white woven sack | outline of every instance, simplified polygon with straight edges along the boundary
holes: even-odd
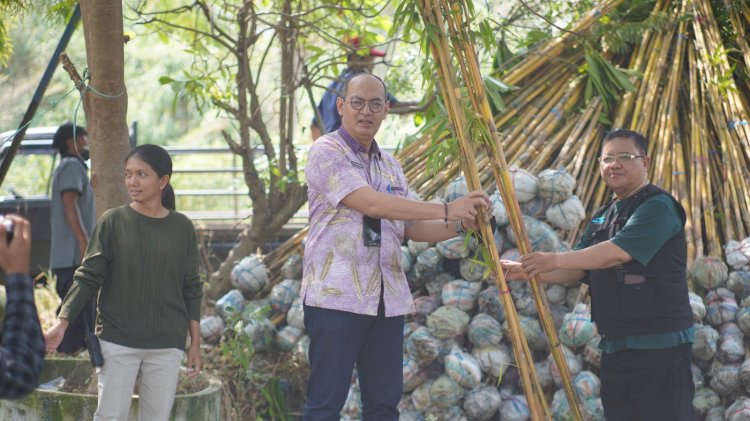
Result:
[[[500,409],[500,415],[499,419],[506,421],[525,421],[530,419],[530,411],[526,399],[524,395],[511,395],[509,396],[504,396]]]
[[[694,321],[701,323],[706,316],[707,310],[703,298],[693,292],[689,292],[688,294],[690,306],[691,306]]]
[[[728,268],[721,258],[716,256],[698,256],[690,267],[688,274],[691,279],[705,289],[712,289],[724,286],[728,278]]]
[[[288,312],[295,299],[299,298],[299,293],[301,286],[301,281],[293,279],[286,279],[281,282],[273,286],[269,295],[270,304],[273,309],[283,313]]]
[[[411,399],[415,409],[421,412],[425,412],[431,408],[432,404],[432,399],[430,391],[431,387],[435,380],[433,379],[429,379],[424,382],[415,388],[411,395]]]
[[[293,352],[293,355],[296,360],[297,361],[304,366],[309,366],[309,345],[310,341],[309,336],[305,335],[298,340]]]
[[[216,303],[216,308],[221,317],[225,319],[241,314],[246,304],[243,294],[238,289],[232,289],[219,299]]]
[[[253,320],[247,322],[242,330],[242,334],[251,340],[253,346],[256,351],[261,351],[267,349],[272,343],[275,336],[275,326],[268,318],[264,318]]]
[[[274,340],[275,346],[283,351],[291,351],[294,347],[298,341],[304,334],[304,330],[291,326],[287,325],[276,333]]]
[[[516,195],[517,201],[521,203],[527,202],[533,199],[538,194],[538,179],[532,174],[527,171],[514,166],[509,169],[509,173]]]
[[[412,256],[415,257],[430,247],[430,243],[426,242],[420,242],[409,240],[407,242],[407,247]]]
[[[750,420],[750,398],[744,396],[740,396],[739,398],[726,409],[725,414],[726,421],[745,421]]]
[[[445,409],[457,404],[464,394],[463,388],[453,379],[447,375],[441,375],[431,384],[430,388],[431,404],[433,407]]]
[[[580,200],[576,196],[572,196],[562,202],[553,204],[548,207],[546,213],[546,219],[553,225],[563,230],[569,231],[577,228],[585,217],[585,210]]]
[[[559,203],[564,201],[571,197],[575,188],[575,179],[562,168],[558,169],[545,169],[538,174],[538,194],[554,203]]]
[[[507,211],[501,196],[498,192],[496,192],[489,196],[492,207],[492,213],[495,218],[498,227],[506,225],[509,221]]]
[[[725,251],[726,261],[729,266],[735,270],[744,270],[748,265],[750,261],[750,257],[744,254],[743,252],[741,243],[735,240],[730,240],[724,247]]]
[[[210,315],[202,318],[200,322],[200,332],[202,339],[206,342],[214,344],[218,342],[223,332],[224,328],[224,323],[221,317],[217,315]]]
[[[496,387],[486,385],[482,385],[468,392],[464,400],[463,407],[470,419],[483,421],[491,418],[499,408],[501,403],[501,397]]]
[[[286,262],[282,265],[282,274],[285,279],[291,279],[300,280],[302,279],[303,265],[303,260],[301,254],[294,254],[288,258]]]
[[[509,351],[503,347],[494,345],[488,345],[486,346],[474,347],[471,354],[476,358],[479,363],[481,371],[495,378],[501,378],[506,369],[512,364],[513,360]]]
[[[250,299],[265,289],[268,283],[269,273],[264,263],[255,255],[245,257],[238,262],[231,271],[230,280],[233,286],[241,291],[245,298]]]
[[[443,200],[446,202],[451,202],[467,194],[469,190],[465,178],[462,176],[458,176],[449,182],[445,189],[443,196]]]
[[[471,354],[455,349],[450,354],[446,356],[444,360],[445,372],[449,376],[461,386],[468,389],[478,386],[481,380],[481,371],[479,363]]]
[[[287,314],[286,320],[288,325],[296,327],[301,329],[305,329],[304,320],[304,307],[299,298],[294,300]]]
[[[576,354],[569,348],[563,345],[562,348],[569,370],[571,376],[574,377],[582,371],[582,357]],[[562,387],[562,379],[558,368],[551,352],[548,357],[550,371],[557,387]]]

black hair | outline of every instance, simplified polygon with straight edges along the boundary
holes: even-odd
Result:
[[[636,147],[642,155],[646,155],[648,150],[648,141],[645,136],[638,132],[626,129],[615,129],[615,130],[608,132],[605,136],[602,142],[602,145],[606,144],[607,142],[616,138],[622,138],[631,139],[634,143]]]
[[[74,131],[76,137],[86,135],[88,135],[87,131],[82,127],[69,122],[60,125],[53,137],[53,147],[62,155],[68,155],[67,145],[67,141],[74,138]]]
[[[165,175],[172,177],[172,160],[168,152],[160,146],[152,144],[144,144],[136,147],[129,153],[125,160],[126,161],[133,157],[141,159],[149,165],[156,173],[159,179]],[[176,211],[175,193],[169,181],[162,191],[162,205],[166,208]]]
[[[384,81],[379,77],[373,74],[364,72],[360,72],[352,75],[346,78],[343,83],[343,86],[339,94],[340,98],[346,99],[349,83],[355,78],[363,75],[367,75],[372,77],[379,81],[382,85],[384,90],[384,95],[385,101],[388,101],[388,94],[386,85]]]

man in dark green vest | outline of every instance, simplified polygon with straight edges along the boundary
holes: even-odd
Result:
[[[601,176],[616,198],[595,213],[575,251],[559,253],[530,253],[522,257],[520,263],[503,261],[510,279],[525,279],[537,275],[542,282],[553,283],[584,282],[590,286],[593,319],[601,336],[602,356],[600,374],[602,385],[601,397],[607,421],[628,420],[695,420],[692,404],[694,389],[690,364],[694,331],[685,273],[686,269],[685,210],[668,192],[649,183],[648,172],[651,161],[647,155],[648,143],[644,136],[634,131],[620,129],[608,133],[603,140],[602,154],[599,158]]]

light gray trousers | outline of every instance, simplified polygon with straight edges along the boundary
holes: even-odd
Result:
[[[98,379],[98,405],[93,421],[127,421],[132,397],[137,376],[140,372],[138,387],[139,393],[139,421],[164,421],[168,420],[173,404],[178,381],[180,363],[185,352],[176,348],[158,349],[143,349],[131,348],[100,340],[105,365],[97,369]]]

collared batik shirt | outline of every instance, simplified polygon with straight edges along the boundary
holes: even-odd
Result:
[[[316,140],[310,150],[306,167],[308,190],[310,229],[305,243],[303,280],[300,296],[306,305],[368,315],[377,315],[382,280],[384,287],[385,314],[389,317],[413,312],[414,306],[407,282],[401,267],[401,245],[404,235],[404,222],[383,219],[381,223],[381,247],[366,247],[363,238],[363,214],[343,205],[340,201],[354,191],[368,186],[380,192],[406,197],[409,193],[406,179],[398,162],[388,153],[380,150],[374,140],[369,154],[342,128]]]

